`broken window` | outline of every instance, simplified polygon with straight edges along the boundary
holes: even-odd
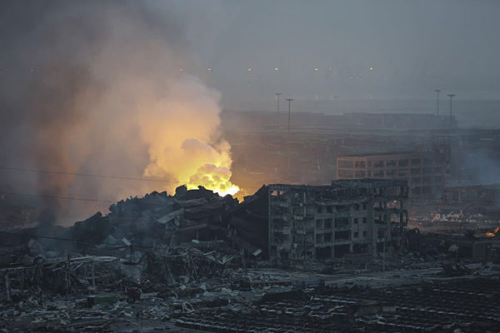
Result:
[[[349,226],[349,219],[347,218],[336,218],[335,221],[335,227],[338,228],[344,228]]]
[[[352,160],[339,160],[339,167],[342,168],[352,168],[354,164]]]
[[[319,244],[323,243],[323,234],[317,234],[316,237],[316,243]]]
[[[354,174],[352,170],[341,170],[340,169],[339,174],[340,177],[349,178],[349,177],[352,178]]]
[[[404,167],[408,166],[409,162],[409,160],[407,159],[402,159],[400,160],[399,161],[399,165],[400,167]]]
[[[335,232],[335,240],[349,240],[350,238],[350,232],[348,231],[337,231],[339,232]]]
[[[356,161],[355,164],[355,168],[365,168],[366,166],[366,165],[365,161]]]

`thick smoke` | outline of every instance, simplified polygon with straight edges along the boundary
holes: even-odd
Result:
[[[0,34],[2,41],[0,86],[2,139],[0,145],[5,164],[9,167],[62,172],[66,173],[29,173],[11,170],[2,174],[1,184],[22,193],[38,193],[42,210],[39,220],[50,223],[62,214],[77,211],[85,202],[65,201],[63,206],[60,198],[70,197],[113,200],[154,190],[172,190],[179,184],[194,181],[198,184],[212,185],[214,178],[222,182],[221,189],[230,188],[230,146],[218,135],[220,94],[205,86],[200,79],[187,74],[191,64],[183,32],[182,16],[163,2],[107,1],[12,1],[2,3]],[[73,176],[77,173],[141,178],[150,177],[156,181],[119,180],[111,178]],[[205,173],[210,169],[210,177]]]
[[[496,156],[494,150],[484,149],[478,149],[473,152],[469,152],[463,162],[463,168],[466,172],[464,178],[471,184],[479,184],[483,185],[500,184],[500,160]]]

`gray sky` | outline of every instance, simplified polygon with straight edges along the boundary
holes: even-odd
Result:
[[[243,100],[266,99],[270,91],[280,90],[304,99],[329,99],[335,97],[346,99],[359,99],[428,98],[429,91],[439,88],[457,93],[463,99],[496,99],[500,92],[500,1],[464,1],[460,0],[420,1],[309,1],[289,0],[257,1],[181,1],[178,5],[188,13],[188,39],[199,66],[197,70],[201,76],[208,74],[209,82],[221,90],[224,100]],[[212,68],[211,72],[203,74],[208,67]]]

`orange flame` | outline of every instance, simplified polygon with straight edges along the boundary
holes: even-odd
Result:
[[[500,233],[500,227],[498,227],[492,232],[487,232],[486,231],[485,236],[488,237],[492,238],[498,236],[496,235]]]
[[[185,184],[190,189],[195,189],[200,185],[223,196],[227,194],[235,195],[239,190],[238,186],[231,183],[231,148],[229,143],[221,138],[219,129],[220,119],[219,93],[204,86],[200,80],[188,75],[184,75],[176,81],[172,82],[164,98],[157,100],[153,97],[145,99],[144,105],[140,105],[138,109],[148,112],[139,112],[140,136],[148,146],[150,162],[144,171],[144,177],[172,179],[172,184],[168,184],[170,191],[177,186]]]

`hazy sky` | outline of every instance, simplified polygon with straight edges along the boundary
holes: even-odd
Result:
[[[398,99],[403,98],[432,99],[434,89],[440,88],[445,93],[454,92],[462,100],[485,99],[498,99],[500,92],[500,0],[467,1],[461,0],[376,0],[312,0],[179,0],[91,1],[93,11],[110,3],[123,6],[141,5],[154,14],[158,30],[164,29],[166,38],[177,40],[179,47],[187,46],[190,51],[185,55],[191,59],[183,70],[197,75],[221,92],[223,105],[238,101],[268,101],[277,90],[299,100],[360,99]],[[2,53],[14,54],[15,62],[30,70],[39,54],[37,47],[47,48],[37,40],[31,40],[44,13],[51,13],[63,4],[77,11],[84,7],[80,1],[16,1],[0,3],[0,35],[4,41]],[[92,11],[84,8],[87,17],[92,18]],[[10,63],[3,61],[0,66],[13,67]],[[22,43],[27,31],[31,31],[29,38]],[[28,7],[27,14],[22,17],[23,9]],[[85,24],[92,24],[92,19],[88,19]],[[17,69],[10,71],[22,75]]]
[[[436,88],[454,92],[463,99],[494,99],[500,95],[500,1],[463,1],[459,0],[421,1],[311,1],[287,0],[255,1],[182,1],[177,3],[188,15],[188,39],[201,71],[205,70],[211,83],[222,91],[223,100],[238,99],[246,100],[265,99],[270,91],[280,90],[304,99],[329,99],[334,97],[358,99],[375,98],[425,98]]]

